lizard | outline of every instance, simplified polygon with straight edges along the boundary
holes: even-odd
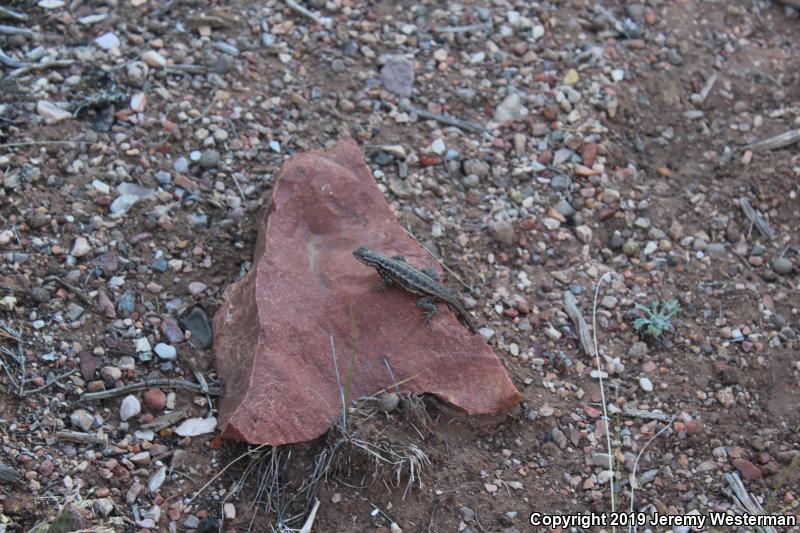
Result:
[[[467,312],[458,296],[452,291],[438,283],[438,274],[432,270],[416,268],[407,262],[403,256],[387,256],[365,247],[361,247],[353,251],[354,257],[359,261],[376,269],[383,281],[376,287],[382,291],[392,287],[399,287],[411,293],[422,296],[417,300],[416,305],[425,312],[424,318],[425,324],[430,325],[433,317],[437,312],[436,299],[444,302],[454,309],[465,321],[473,333],[477,333],[478,328]]]

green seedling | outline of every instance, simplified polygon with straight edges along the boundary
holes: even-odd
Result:
[[[676,300],[668,300],[664,301],[656,301],[649,307],[637,303],[635,307],[646,315],[636,319],[633,324],[634,330],[638,332],[646,327],[645,333],[657,339],[664,331],[670,327],[672,317],[680,311],[680,306]]]

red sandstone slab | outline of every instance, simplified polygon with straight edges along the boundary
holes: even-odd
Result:
[[[428,256],[400,227],[364,162],[358,145],[352,140],[342,140],[331,151],[306,153],[292,157],[284,166],[276,182],[269,211],[257,241],[253,267],[243,279],[225,289],[225,300],[214,317],[214,349],[226,392],[220,403],[220,425],[224,438],[276,445],[313,440],[325,433],[341,412],[341,399],[328,338],[332,336],[342,381],[355,348],[356,356],[350,391],[351,398],[372,394],[394,383],[383,361],[386,357],[402,390],[432,394],[470,414],[491,414],[517,404],[522,399],[493,351],[480,336],[471,334],[442,303],[430,329],[424,325],[414,296],[396,288],[382,292],[375,289],[379,275],[354,259],[351,251],[363,245],[390,255],[404,255],[411,264],[427,266]],[[351,314],[357,329],[357,343],[353,342]]]

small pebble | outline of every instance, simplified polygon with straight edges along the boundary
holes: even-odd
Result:
[[[156,354],[161,360],[171,361],[177,359],[177,354],[176,350],[173,346],[163,343],[157,343],[153,350]]]
[[[141,406],[140,401],[134,395],[129,395],[124,398],[120,407],[120,418],[123,422],[141,413]]]
[[[780,275],[787,275],[791,273],[793,269],[793,264],[788,258],[784,257],[777,257],[773,262],[772,267],[775,272]]]

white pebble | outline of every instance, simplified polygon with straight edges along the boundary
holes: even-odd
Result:
[[[162,55],[157,52],[153,50],[145,51],[141,56],[141,60],[146,64],[151,67],[162,67],[166,66],[166,59]]]
[[[100,36],[95,39],[95,43],[101,48],[105,50],[111,50],[120,46],[120,41],[118,37],[112,32],[108,32]]]
[[[163,343],[159,343],[155,346],[154,350],[156,354],[160,359],[165,360],[175,360],[177,356],[176,350],[173,346]]]
[[[86,256],[92,249],[92,248],[87,239],[83,237],[77,237],[74,242],[73,247],[70,253],[73,257],[80,258]]]
[[[62,108],[51,102],[43,100],[37,101],[37,112],[44,120],[48,124],[53,124],[73,117],[72,113]]]
[[[109,185],[104,182],[97,179],[92,180],[92,187],[99,192],[103,194],[110,194],[110,189]]]
[[[150,493],[154,493],[159,490],[166,478],[166,466],[162,466],[148,481],[148,489]]]
[[[223,513],[226,520],[232,520],[236,518],[236,510],[234,504],[228,502],[223,505]]]
[[[141,92],[137,92],[131,97],[130,104],[130,108],[134,111],[139,113],[144,111],[147,102],[147,98],[145,94]]]
[[[148,340],[146,337],[141,337],[143,338],[136,339],[135,346],[136,344],[136,353],[150,352],[152,349]]]
[[[211,417],[207,418],[191,418],[186,420],[175,430],[176,434],[183,437],[188,436],[196,436],[212,432],[216,429],[217,421],[215,417]]]
[[[124,398],[120,407],[120,417],[122,421],[125,421],[132,417],[137,416],[141,411],[141,405],[140,401],[134,395],[129,395]]]

